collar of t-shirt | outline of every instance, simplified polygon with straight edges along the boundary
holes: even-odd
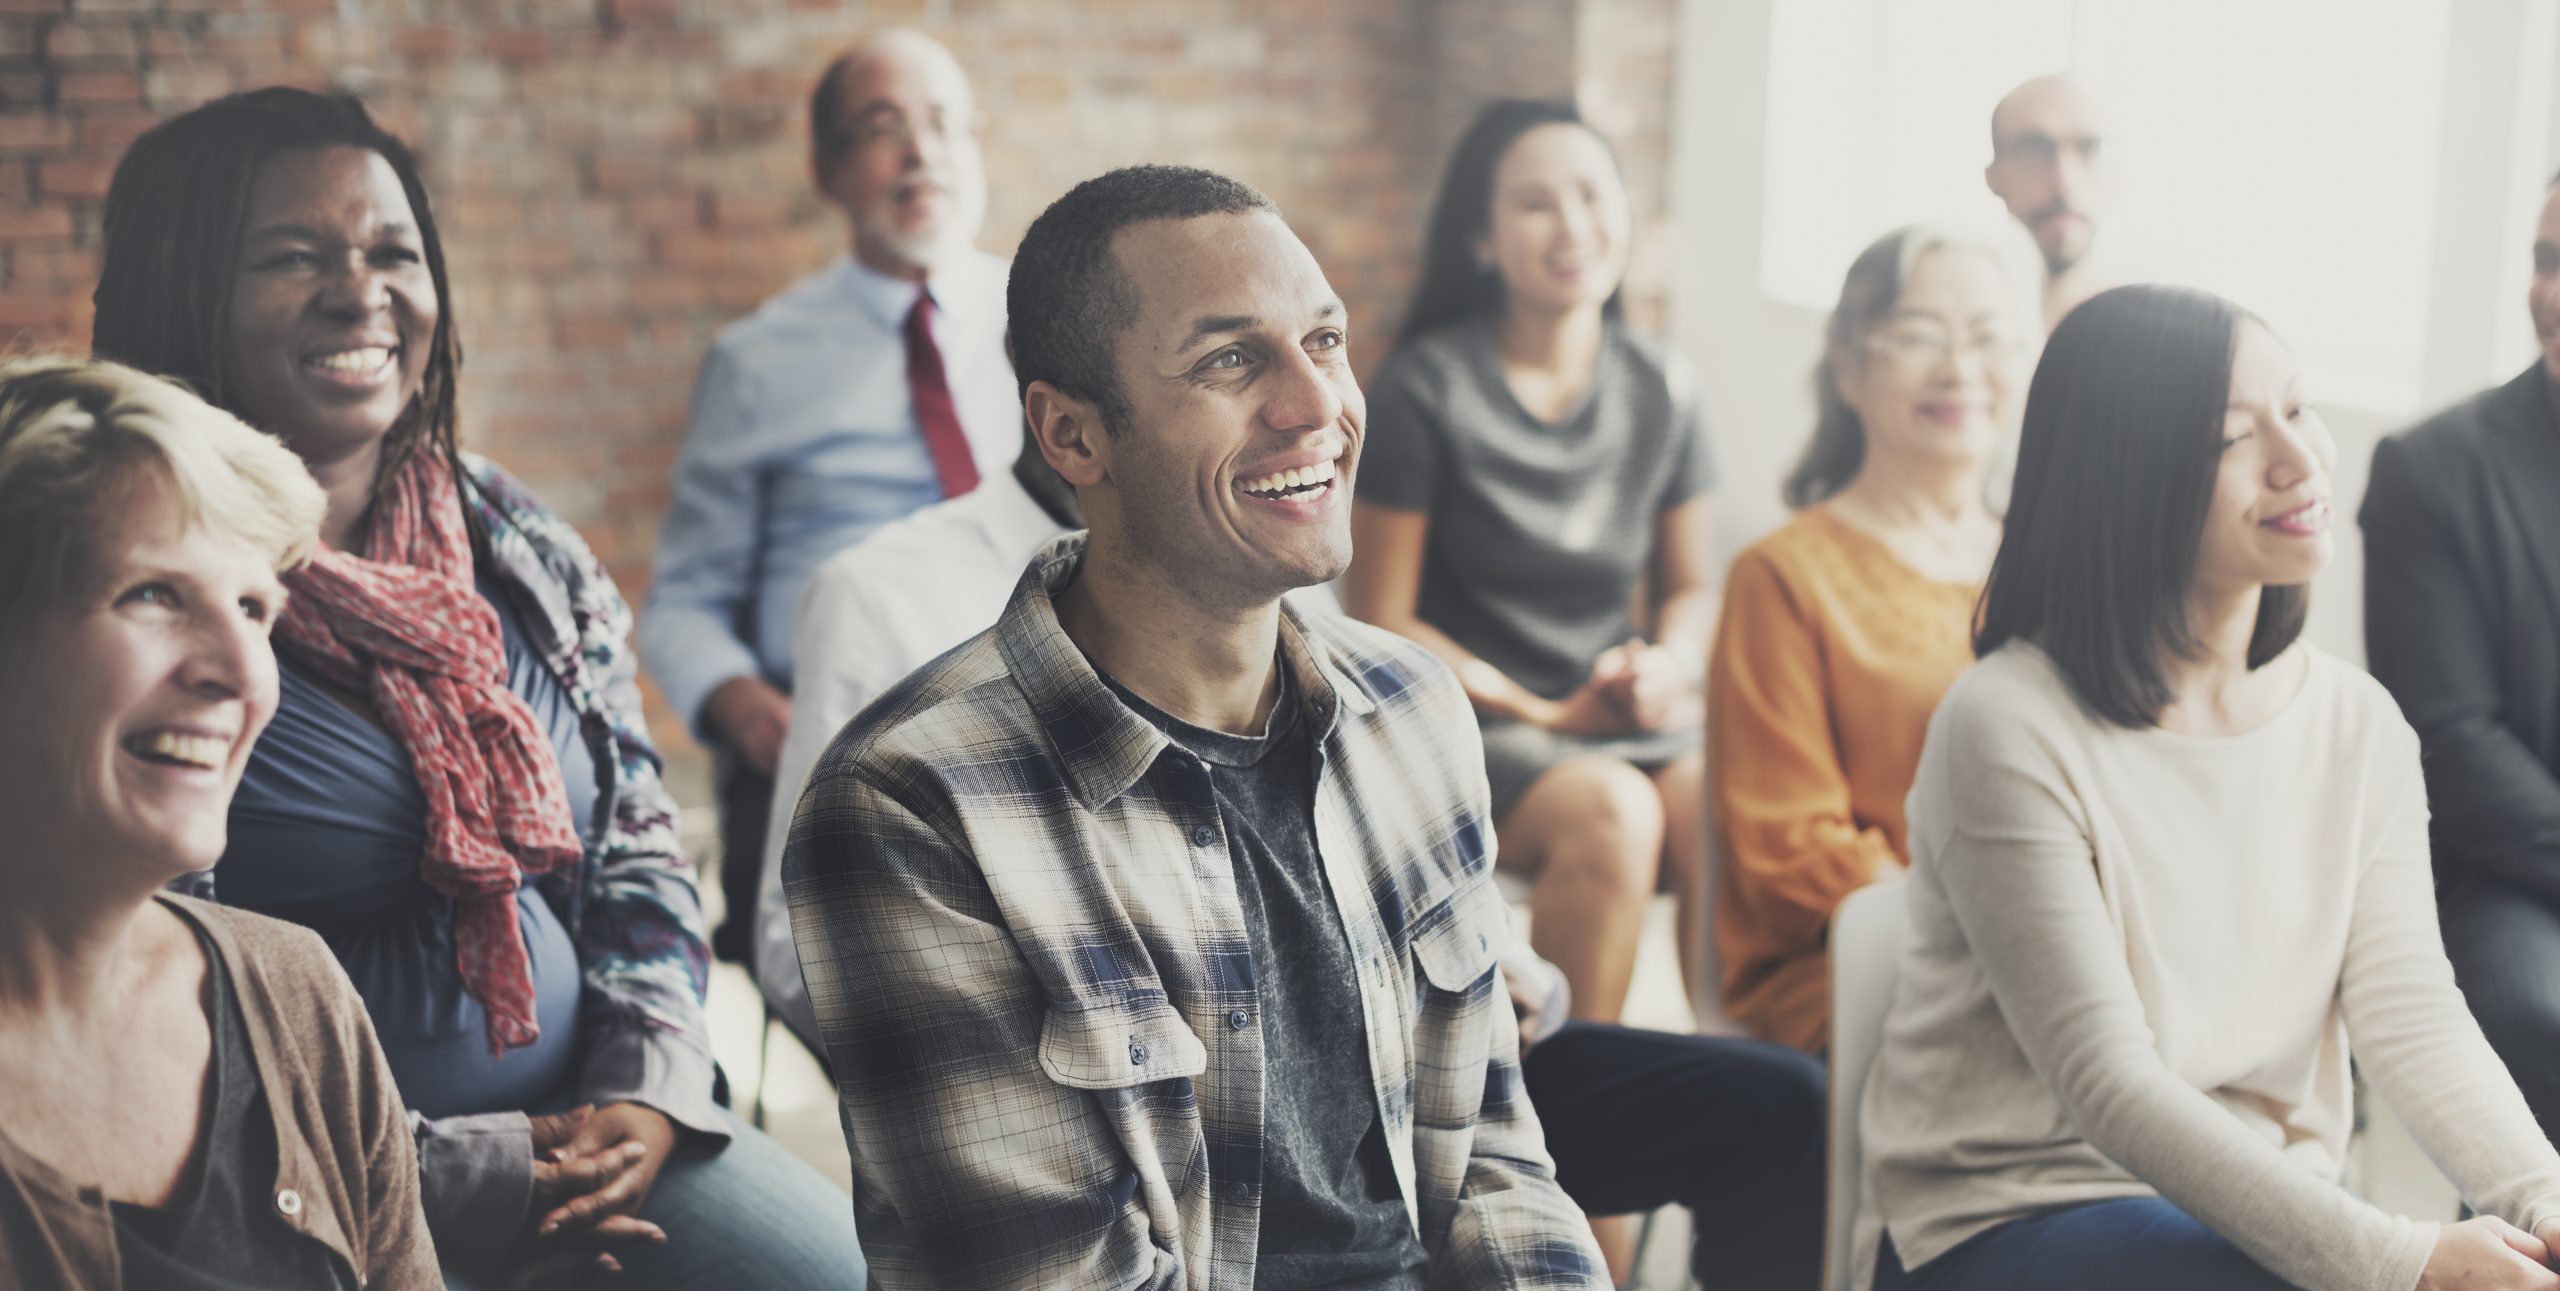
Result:
[[[1280,687],[1259,735],[1240,735],[1199,726],[1155,707],[1097,666],[1096,673],[1123,704],[1161,730],[1176,743],[1212,765],[1234,769],[1252,768],[1285,740],[1300,719],[1294,688],[1285,662],[1274,660]]]

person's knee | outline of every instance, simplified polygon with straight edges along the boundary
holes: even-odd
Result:
[[[2514,989],[2470,989],[2474,983],[2466,982],[2466,999],[2483,1034],[2504,1065],[2547,1135],[2560,1142],[2560,1014],[2534,991]],[[2531,971],[2550,972],[2548,965],[2535,965]],[[2527,971],[2527,965],[2516,965],[2509,972]]]
[[[1808,1181],[1818,1193],[1825,1169],[1829,1108],[1827,1069],[1823,1061],[1782,1045],[1751,1042],[1748,1061],[1719,1064],[1712,1091],[1700,1090],[1704,1105],[1722,1106],[1748,1133],[1738,1152],[1754,1161],[1774,1186],[1788,1179]]]
[[[2522,1081],[2530,1073],[2541,1073],[2552,1088],[2541,1093],[2528,1089],[2538,1112],[2545,1112],[2545,1101],[2560,1095],[2560,971],[2560,917],[2530,894],[2475,880],[2447,901],[2443,913],[2446,948],[2467,1005],[2495,1049]]]
[[[1650,777],[1656,788],[1658,798],[1666,805],[1693,805],[1702,813],[1705,808],[1706,781],[1704,753],[1692,752],[1676,759],[1653,772]]]
[[[1650,893],[1657,868],[1664,823],[1662,798],[1650,779],[1622,760],[1591,759],[1566,764],[1549,773],[1552,805],[1556,821],[1557,842],[1550,849],[1550,864],[1562,866],[1578,879]]]
[[[1827,1065],[1821,1060],[1792,1048],[1771,1044],[1763,1046],[1749,1083],[1756,1103],[1771,1123],[1809,1132],[1817,1144],[1824,1134],[1829,1113]]]

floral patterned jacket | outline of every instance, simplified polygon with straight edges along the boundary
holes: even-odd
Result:
[[[486,536],[493,570],[510,590],[530,641],[570,698],[600,774],[599,827],[580,830],[591,841],[579,865],[535,880],[575,941],[583,986],[576,1101],[601,1106],[617,1102],[645,1103],[682,1128],[686,1145],[718,1148],[730,1134],[714,1098],[715,1071],[704,1008],[709,956],[695,874],[679,848],[675,805],[660,781],[661,761],[645,727],[630,636],[634,616],[609,575],[579,534],[497,464],[466,452],[463,503]],[[470,1249],[521,1226],[531,1198],[534,1157],[529,1119],[522,1110],[430,1120],[411,1112],[430,1230],[442,1250]],[[191,893],[218,899],[218,889],[200,876]]]
[[[670,1107],[645,1098],[679,1121],[712,1131],[721,1123],[711,1109],[713,1071],[704,1011],[709,955],[694,872],[678,846],[676,806],[660,781],[662,762],[646,729],[630,637],[634,617],[615,584],[579,534],[495,463],[466,453],[472,484],[465,498],[485,530],[497,570],[523,594],[529,634],[573,701],[599,768],[610,768],[605,826],[577,870],[543,877],[577,944],[587,996],[581,1011],[584,1050],[582,1095],[601,1104],[673,1073],[695,1088]]]

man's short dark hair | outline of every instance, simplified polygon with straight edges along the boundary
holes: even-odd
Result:
[[[1036,380],[1095,404],[1107,434],[1128,421],[1127,400],[1118,380],[1115,358],[1116,338],[1134,319],[1139,305],[1134,288],[1111,257],[1113,241],[1122,230],[1144,222],[1276,210],[1273,202],[1252,187],[1211,171],[1190,166],[1142,165],[1115,170],[1083,182],[1050,205],[1029,228],[1013,257],[1007,294],[1009,336],[1019,388],[1025,395]]]

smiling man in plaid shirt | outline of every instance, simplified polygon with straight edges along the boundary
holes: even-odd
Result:
[[[1029,419],[1049,463],[1075,487],[1091,528],[1035,557],[997,626],[907,678],[847,727],[817,766],[794,823],[784,865],[803,967],[837,1077],[871,1275],[881,1287],[1486,1288],[1604,1285],[1582,1216],[1557,1186],[1517,1069],[1518,1034],[1496,962],[1510,931],[1488,875],[1493,842],[1474,719],[1455,681],[1420,648],[1345,619],[1282,608],[1283,593],[1335,577],[1350,558],[1347,516],[1364,421],[1343,308],[1311,256],[1260,193],[1204,170],[1139,166],[1083,183],[1037,220],[1017,253],[1010,286],[1011,336]]]

